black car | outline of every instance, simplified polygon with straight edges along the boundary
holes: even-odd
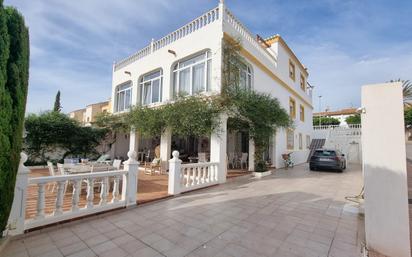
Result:
[[[345,169],[346,169],[346,160],[344,154],[337,150],[329,149],[317,149],[313,154],[310,159],[310,170],[325,169],[333,170],[337,170],[341,172]]]

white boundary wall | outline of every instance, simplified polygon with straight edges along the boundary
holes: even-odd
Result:
[[[362,116],[362,133],[363,165],[365,189],[365,224],[366,240],[368,248],[388,256],[399,257],[410,257],[410,243],[409,224],[408,201],[406,160],[403,107],[401,83],[389,83],[387,84],[368,85],[362,87],[362,106],[365,112]]]

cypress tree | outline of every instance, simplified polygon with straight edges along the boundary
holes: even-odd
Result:
[[[60,112],[62,108],[60,101],[60,91],[58,91],[55,98],[54,106],[53,111],[56,112]]]
[[[28,80],[29,54],[29,35],[22,16],[16,9],[9,7],[3,8],[3,0],[0,0],[0,211],[0,233],[6,227],[13,200],[15,183],[20,157],[22,142],[23,125],[27,94]]]

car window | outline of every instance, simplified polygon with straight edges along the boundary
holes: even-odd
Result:
[[[317,156],[322,156],[327,157],[332,156],[332,157],[336,156],[336,151],[324,150],[317,150],[314,155]]]

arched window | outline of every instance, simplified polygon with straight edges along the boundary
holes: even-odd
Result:
[[[173,91],[175,95],[180,94],[184,94],[193,95],[198,93],[205,92],[210,90],[211,76],[211,51],[207,51],[189,58],[184,59],[178,62],[173,68]]]
[[[117,86],[116,90],[115,99],[116,106],[115,104],[115,110],[116,112],[120,112],[125,111],[129,109],[132,103],[132,82],[128,82]]]
[[[139,83],[140,87],[140,101],[142,105],[146,105],[154,103],[161,102],[162,100],[162,70],[156,70],[158,71],[151,72],[147,74],[142,76]]]

